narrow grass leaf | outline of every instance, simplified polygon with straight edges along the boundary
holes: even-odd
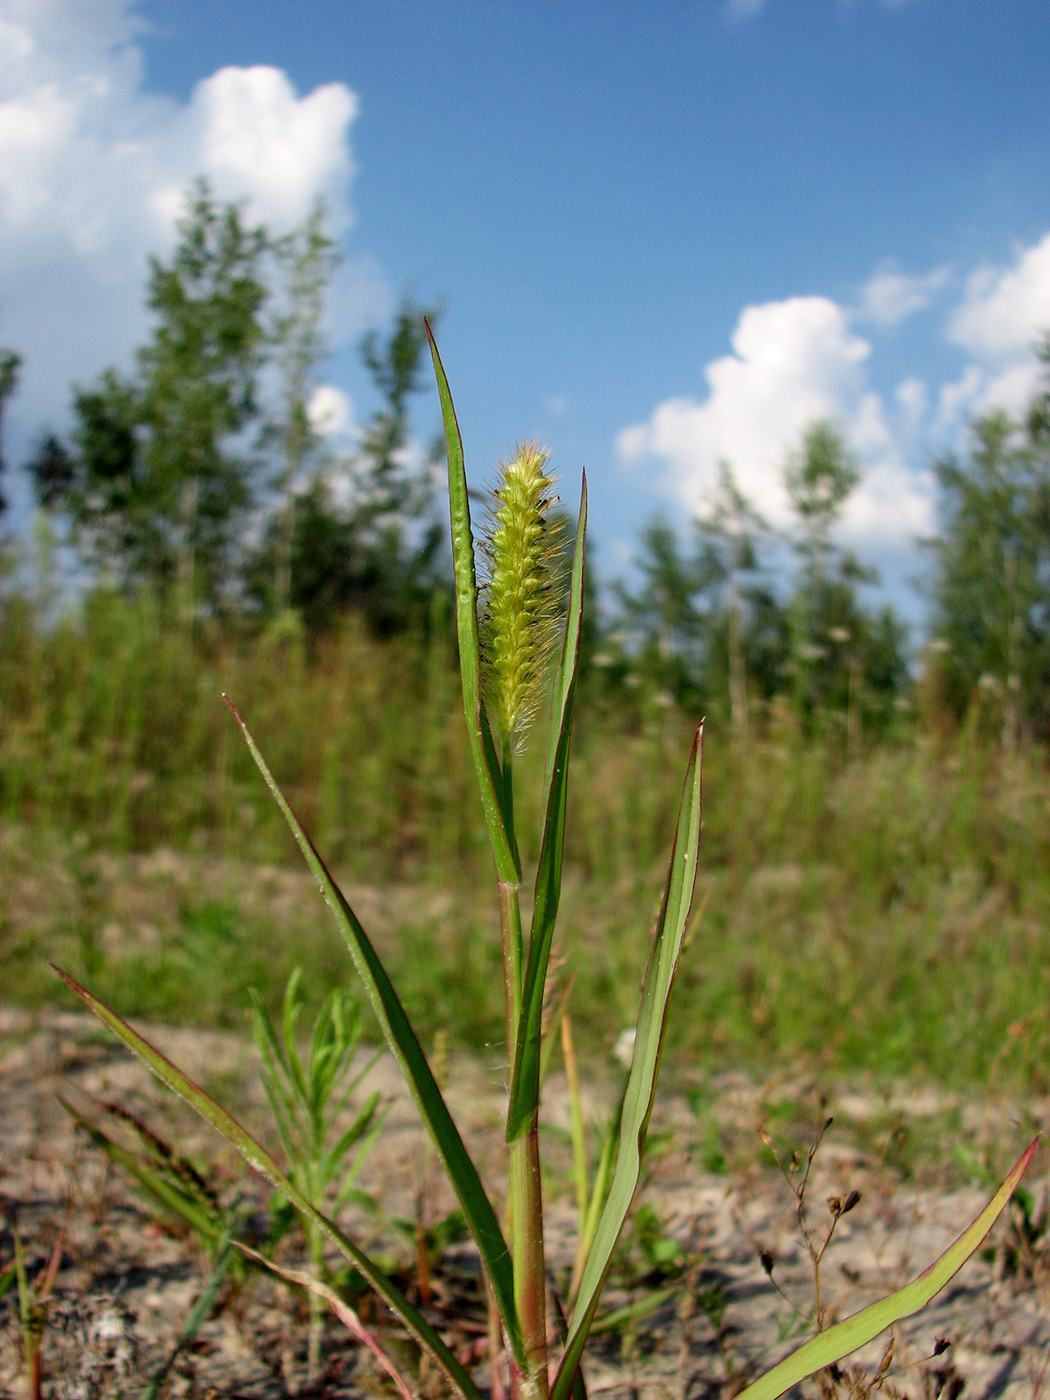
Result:
[[[603,1138],[598,1161],[591,1184],[586,1211],[581,1219],[577,1240],[577,1249],[572,1272],[568,1297],[570,1305],[574,1307],[582,1279],[585,1265],[591,1251],[615,1158],[623,1107],[622,1095],[616,1112],[608,1124]]]
[[[240,1242],[235,1242],[239,1250],[250,1259],[287,1281],[305,1289],[328,1302],[338,1317],[357,1339],[369,1349],[382,1369],[388,1374],[405,1400],[417,1400],[404,1378],[363,1323],[354,1309],[331,1288],[304,1272],[279,1266],[271,1259]]]
[[[386,1114],[376,1116],[381,1096],[378,1091],[373,1091],[346,1130],[321,1160],[321,1172],[324,1179],[332,1179],[349,1150],[363,1140],[363,1144],[371,1145],[376,1139]],[[364,1159],[359,1151],[355,1158],[355,1164],[359,1165]],[[353,1168],[348,1168],[349,1175]]]
[[[623,1103],[616,1163],[577,1294],[567,1346],[551,1393],[551,1400],[565,1400],[571,1390],[611,1258],[640,1179],[642,1156],[655,1093],[668,1003],[696,884],[701,822],[702,768],[702,724],[696,732],[689,760],[664,894],[641,996],[634,1051]]]
[[[456,613],[463,700],[472,760],[478,782],[489,838],[499,879],[508,884],[519,884],[521,877],[520,860],[508,833],[514,825],[500,803],[506,786],[483,703],[481,676],[481,655],[477,605],[478,594],[474,550],[462,441],[448,383],[429,323],[425,324],[440,397],[447,451],[452,545],[455,579]]]
[[[296,1155],[295,1136],[297,1129],[301,1134],[300,1111],[301,1099],[297,1101],[287,1084],[291,1074],[282,1049],[275,1037],[271,1023],[255,988],[248,988],[251,1001],[256,1042],[262,1057],[262,1082],[284,1149],[290,1160]]]
[[[52,964],[54,970],[93,1014],[162,1081],[223,1135],[248,1163],[305,1216],[314,1221],[334,1245],[350,1259],[422,1345],[431,1354],[467,1400],[482,1400],[482,1395],[460,1363],[435,1330],[375,1263],[300,1192],[271,1156],[240,1123],[137,1032],[65,972]]]
[[[984,1210],[941,1256],[911,1283],[814,1337],[740,1393],[736,1400],[775,1400],[804,1378],[840,1360],[868,1342],[892,1324],[920,1310],[944,1287],[978,1248],[1005,1207],[1018,1184],[1038,1144],[1038,1137],[1030,1144]]]
[[[296,967],[289,978],[284,995],[282,1013],[282,1023],[284,1046],[283,1052],[279,1052],[279,1057],[285,1065],[288,1075],[294,1082],[300,1102],[307,1102],[309,1097],[301,1063],[296,1047],[298,1018],[302,1004],[297,994],[302,970]]]
[[[511,1259],[501,1228],[474,1164],[447,1107],[422,1048],[392,984],[370,940],[283,795],[244,722],[228,698],[224,697],[259,769],[334,914],[389,1047],[395,1057],[456,1194],[490,1279],[506,1325],[509,1343],[516,1360],[524,1362],[524,1350],[514,1301]]]
[[[605,1335],[622,1332],[653,1313],[671,1299],[681,1297],[683,1287],[679,1282],[670,1286],[652,1291],[633,1302],[596,1318],[590,1330],[590,1336]]]
[[[512,1143],[530,1127],[539,1095],[544,991],[560,895],[568,784],[569,749],[582,626],[584,548],[587,514],[587,487],[583,481],[561,658],[553,690],[547,754],[545,821],[536,879],[533,914],[523,994],[523,1009],[518,1028],[507,1120],[507,1140]]]
[[[142,1161],[138,1155],[123,1147],[72,1105],[59,1095],[59,1102],[98,1148],[115,1163],[130,1175],[153,1202],[180,1220],[197,1234],[200,1238],[220,1242],[228,1231],[227,1225],[214,1217],[202,1202],[192,1199],[187,1192],[161,1173]]]

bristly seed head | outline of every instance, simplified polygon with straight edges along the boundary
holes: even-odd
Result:
[[[489,516],[479,545],[488,573],[482,588],[482,652],[486,692],[503,742],[520,745],[536,704],[557,634],[559,595],[555,578],[560,526],[550,515],[557,500],[547,468],[549,453],[533,442],[519,444],[511,461],[501,462],[499,479],[491,494]]]

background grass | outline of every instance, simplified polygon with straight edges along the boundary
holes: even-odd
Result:
[[[377,643],[352,621],[313,650],[291,629],[229,641],[202,629],[190,637],[145,593],[132,601],[96,592],[80,618],[45,628],[32,601],[8,598],[0,615],[0,993],[7,1003],[66,1002],[46,963],[58,960],[127,1014],[215,1024],[241,1021],[252,981],[277,1000],[290,966],[302,962],[314,994],[350,972],[332,925],[219,697],[230,692],[295,806],[379,944],[425,1037],[443,1031],[473,1050],[499,1040],[502,992],[488,856],[468,763],[452,642],[440,617],[426,637]],[[680,1068],[808,1066],[832,1078],[858,1071],[936,1079],[949,1087],[1044,1093],[1050,1086],[1050,796],[1042,751],[1004,755],[965,733],[944,738],[920,722],[890,743],[846,753],[833,739],[804,740],[784,713],[760,715],[744,747],[713,716],[706,737],[702,887],[707,903],[686,951],[670,1019],[670,1060]],[[576,1031],[585,1053],[602,1054],[634,1013],[693,721],[656,696],[608,685],[592,670],[578,705],[560,957],[575,980]],[[521,767],[522,790],[537,801],[543,756],[537,745]]]

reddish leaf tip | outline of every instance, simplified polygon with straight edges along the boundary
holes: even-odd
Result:
[[[242,729],[245,728],[244,722],[237,709],[226,692],[221,692],[221,697],[236,722]]]
[[[1042,1140],[1042,1134],[1038,1132],[1020,1159],[1019,1165],[1022,1174],[1027,1168],[1034,1153]]]
[[[55,963],[49,961],[49,965],[52,969],[90,1010],[91,1003],[90,994],[78,982]]]

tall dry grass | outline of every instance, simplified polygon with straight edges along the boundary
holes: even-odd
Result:
[[[204,626],[191,636],[147,593],[130,600],[97,592],[79,616],[45,628],[32,602],[8,598],[0,615],[0,943],[6,999],[32,1000],[51,994],[42,961],[69,946],[76,967],[132,988],[121,1004],[137,1013],[229,1019],[255,969],[307,964],[307,984],[320,985],[340,963],[308,888],[300,886],[289,838],[218,698],[222,690],[235,697],[296,809],[333,865],[362,890],[393,882],[377,916],[413,1008],[432,1031],[446,1026],[475,1047],[495,1038],[501,1009],[497,969],[488,956],[494,913],[481,893],[452,919],[446,894],[485,888],[489,857],[473,797],[448,620],[437,616],[428,636],[376,642],[351,618],[328,640],[312,645],[292,629],[234,637]],[[1050,1086],[1050,792],[1045,754],[1034,749],[1007,757],[964,732],[945,740],[920,728],[849,758],[834,740],[807,741],[775,710],[756,724],[746,750],[711,716],[707,729],[702,877],[708,898],[677,988],[671,1047],[680,1064],[758,1066],[793,1055],[828,1072],[920,1073],[959,1085]],[[654,908],[678,794],[680,756],[695,717],[679,715],[654,696],[610,690],[593,672],[575,737],[564,910],[579,930],[575,1004],[597,1050],[631,1017],[637,994],[637,930]],[[538,802],[543,754],[527,754],[515,778],[524,803]],[[414,982],[411,968],[442,969]]]

